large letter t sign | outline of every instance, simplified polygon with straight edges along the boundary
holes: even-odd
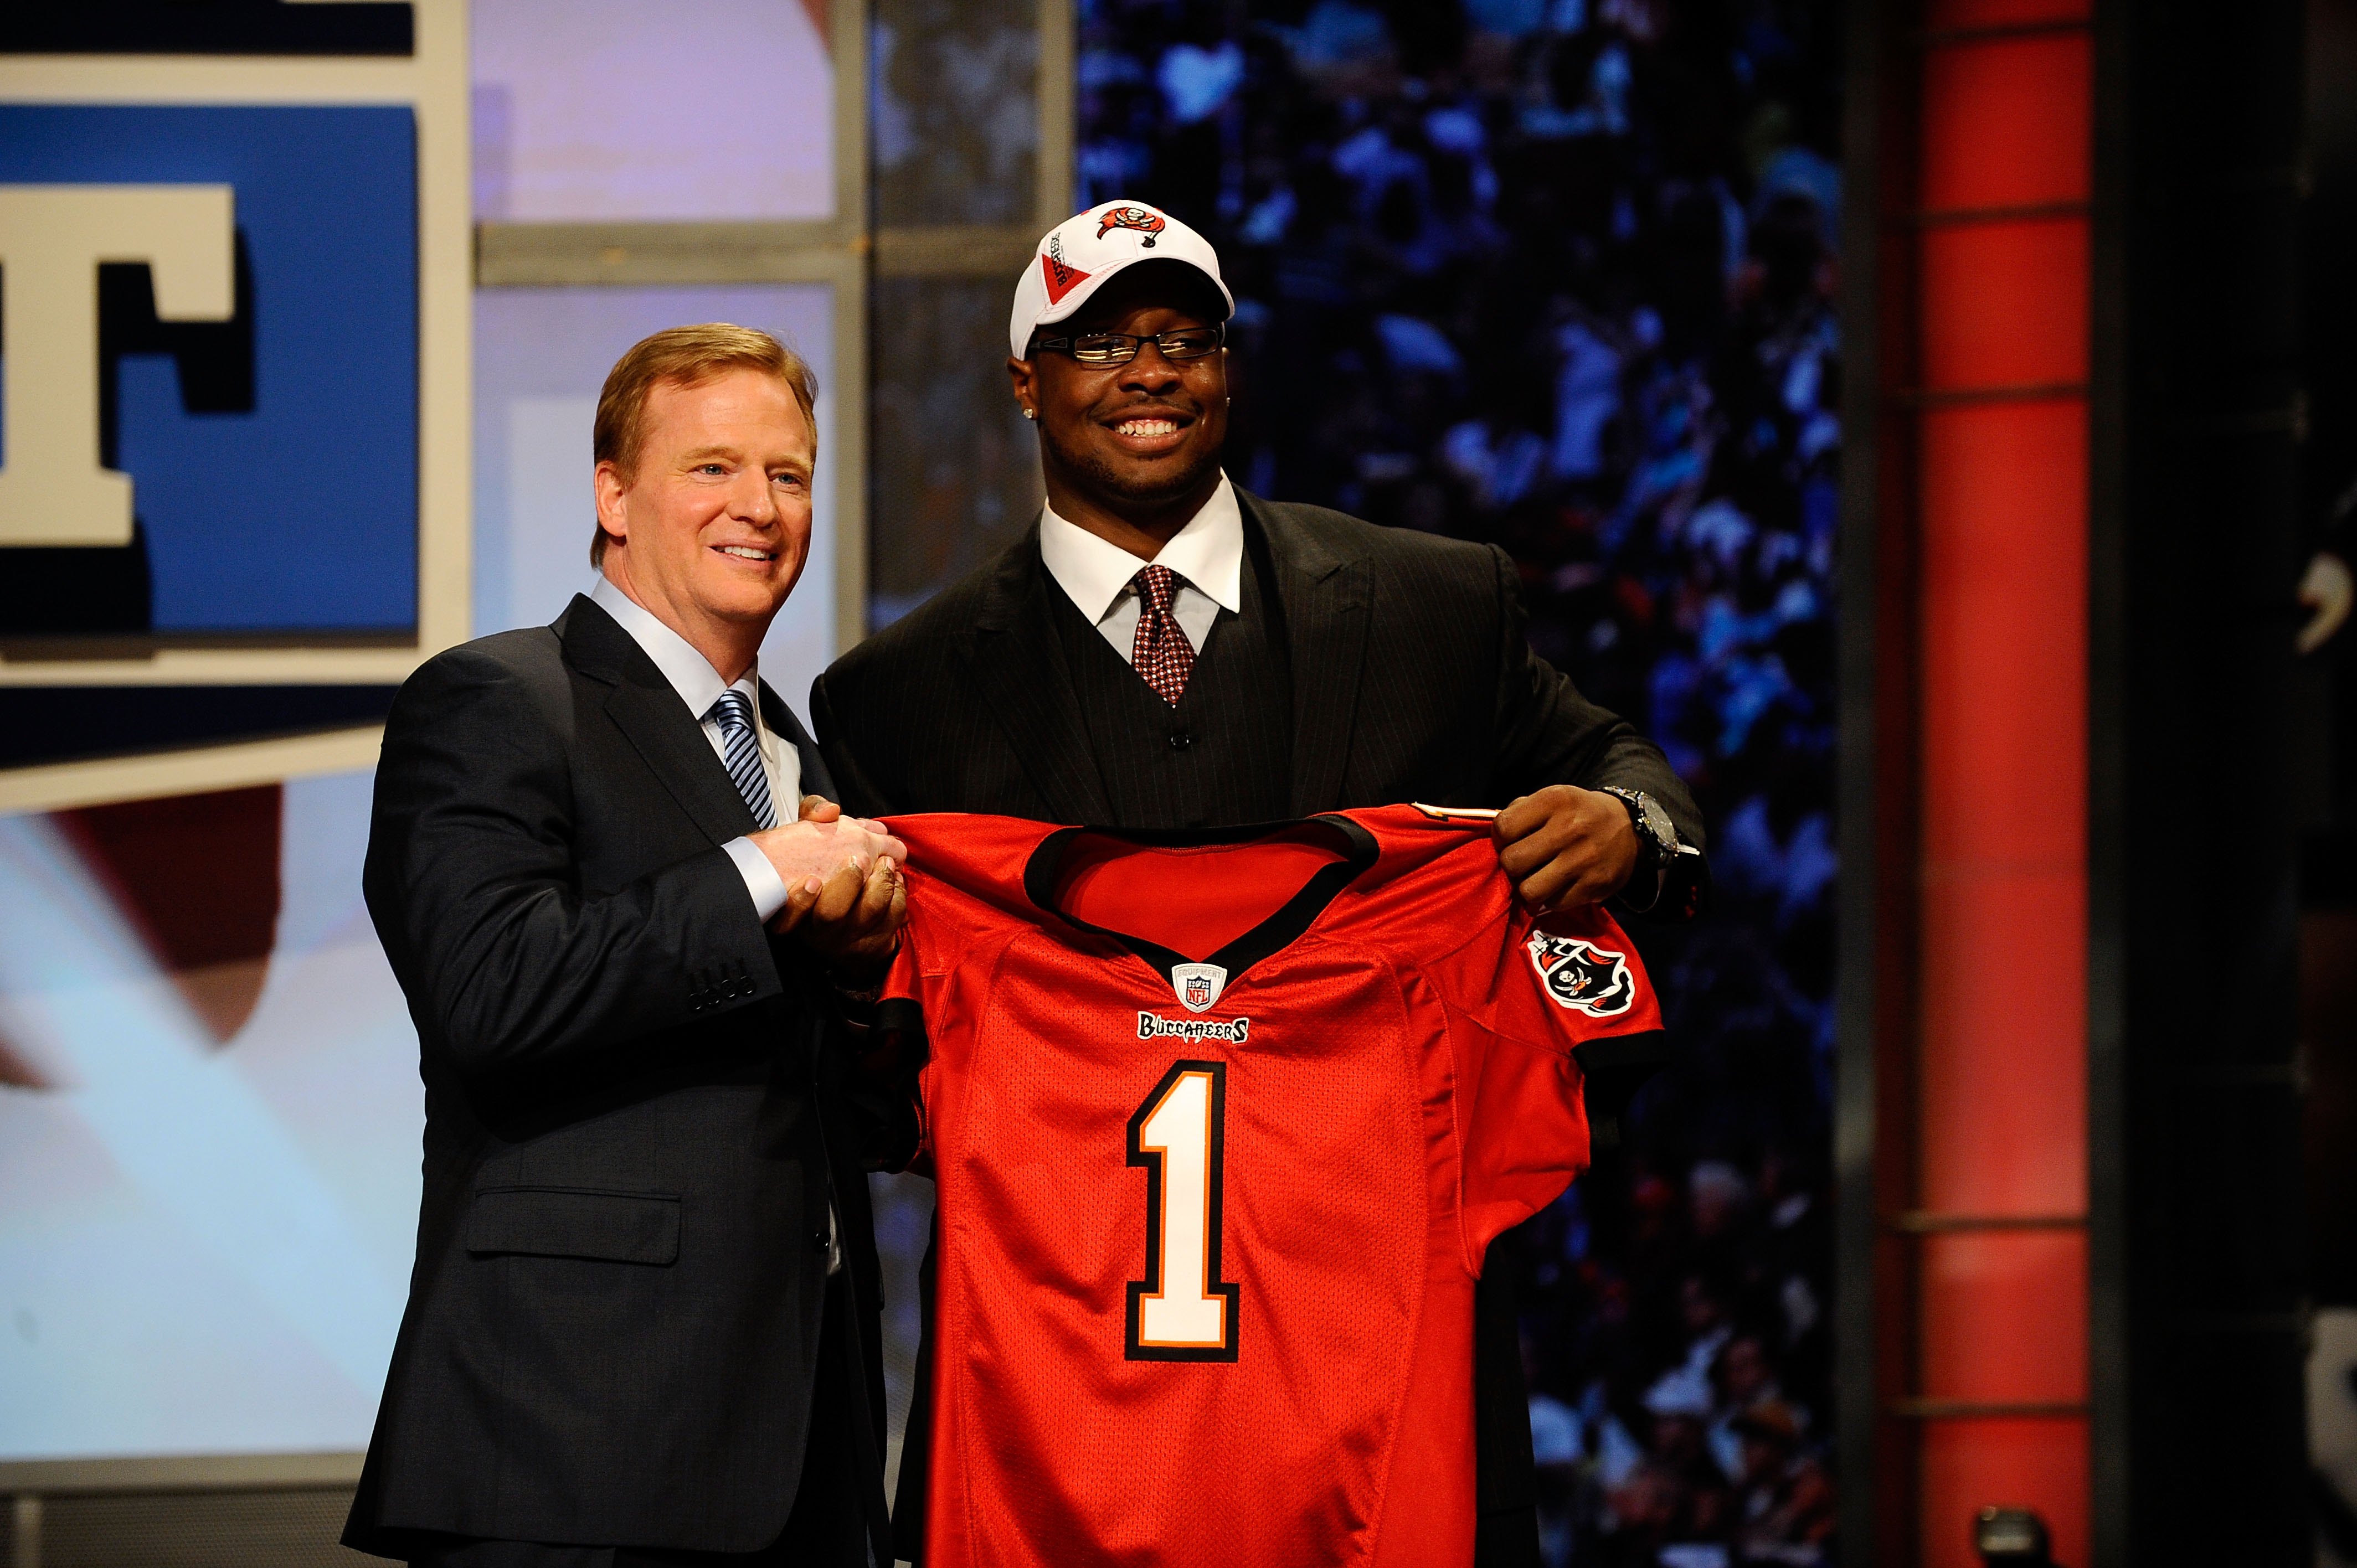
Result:
[[[0,467],[0,546],[124,546],[133,541],[133,488],[130,477],[101,466],[97,266],[103,263],[146,263],[151,270],[157,318],[166,321],[227,320],[234,313],[232,192],[226,185],[109,186],[0,186],[0,353],[5,353],[5,467]]]

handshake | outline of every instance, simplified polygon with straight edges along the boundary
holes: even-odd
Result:
[[[753,833],[749,840],[771,864],[787,889],[787,902],[770,920],[769,929],[779,934],[792,933],[839,967],[874,971],[892,955],[906,915],[906,889],[900,868],[906,858],[906,846],[878,822],[845,816],[837,804],[811,794],[802,798],[798,822]]]

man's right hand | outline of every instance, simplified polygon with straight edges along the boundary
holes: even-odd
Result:
[[[899,929],[906,918],[906,888],[899,869],[906,857],[905,845],[877,822],[845,818],[838,804],[813,794],[801,800],[799,826],[850,827],[867,832],[882,852],[856,852],[824,876],[811,873],[789,884],[788,902],[771,919],[769,929],[780,935],[798,931],[804,942],[827,958],[839,975],[849,975],[861,984],[879,977],[897,949]]]
[[[814,812],[793,823],[755,832],[748,838],[770,863],[788,889],[798,887],[813,877],[823,885],[846,865],[856,868],[863,880],[879,858],[889,857],[898,865],[907,859],[906,846],[878,822],[838,815],[823,821]]]

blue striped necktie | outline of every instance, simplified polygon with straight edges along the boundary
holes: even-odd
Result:
[[[732,688],[724,692],[705,718],[719,726],[725,746],[725,767],[760,829],[777,827],[777,818],[762,760],[749,701],[742,693]]]

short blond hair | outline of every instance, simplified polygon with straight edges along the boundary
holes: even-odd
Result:
[[[707,323],[667,328],[640,340],[618,360],[606,380],[596,412],[593,438],[594,462],[613,464],[626,481],[633,475],[645,435],[646,404],[658,386],[696,387],[737,369],[754,370],[778,377],[791,392],[815,437],[815,377],[803,359],[770,332],[724,323]],[[595,524],[590,556],[593,566],[601,568],[609,536]]]

